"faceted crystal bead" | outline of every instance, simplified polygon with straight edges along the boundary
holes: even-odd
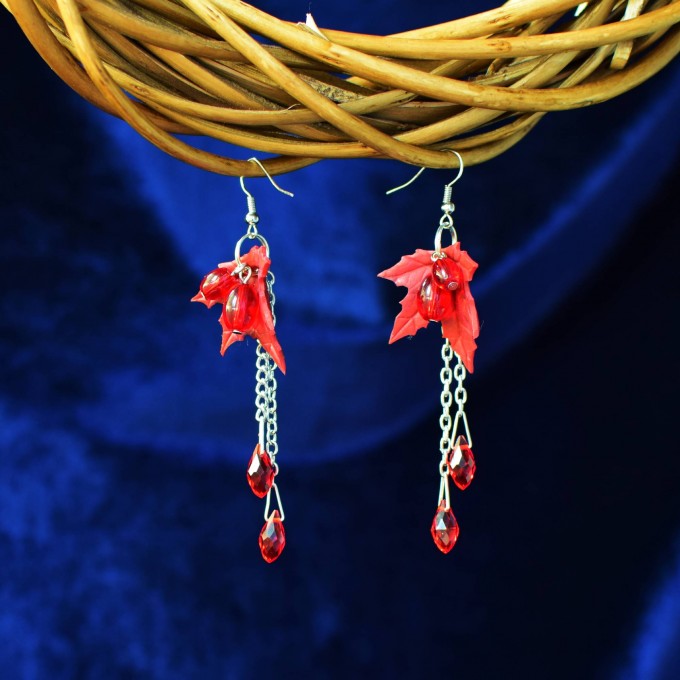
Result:
[[[274,478],[274,470],[268,453],[258,444],[254,450],[248,465],[247,472],[247,481],[254,494],[260,498],[265,497],[273,484]]]
[[[450,508],[446,509],[446,503],[443,499],[440,503],[432,523],[431,532],[435,544],[440,551],[446,554],[452,549],[456,542],[459,534],[459,526]]]
[[[279,557],[285,546],[286,540],[284,527],[278,510],[275,510],[265,524],[259,535],[259,545],[263,559],[269,563],[273,562]]]
[[[450,292],[435,285],[433,276],[428,276],[422,283],[416,301],[417,309],[420,315],[425,319],[429,321],[440,321],[444,318],[452,314],[454,310],[453,302],[453,298]]]
[[[230,293],[225,304],[225,316],[232,329],[238,332],[244,333],[252,329],[255,324],[258,310],[258,300],[252,286],[240,282]]]
[[[238,278],[229,273],[226,268],[217,268],[208,273],[201,282],[200,290],[207,300],[224,304],[227,300],[230,293],[239,282]]]
[[[476,465],[473,453],[464,436],[459,436],[456,441],[449,458],[449,467],[451,476],[454,482],[461,490],[467,488],[473,479],[476,471]]]
[[[446,290],[454,291],[461,287],[463,282],[463,275],[461,267],[450,258],[445,257],[436,260],[433,266],[433,277],[435,285]]]

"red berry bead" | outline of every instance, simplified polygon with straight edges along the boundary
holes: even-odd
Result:
[[[234,331],[245,333],[252,329],[256,321],[258,309],[258,300],[252,286],[248,284],[239,282],[237,286],[232,290],[228,297],[224,308],[226,320]]]
[[[460,288],[463,284],[463,273],[461,268],[458,264],[448,257],[444,257],[436,260],[433,266],[433,277],[435,285],[441,288],[452,292]]]
[[[435,285],[433,276],[428,276],[422,283],[416,301],[417,310],[422,317],[429,321],[440,321],[453,313],[454,309],[453,297],[450,292]]]
[[[225,268],[217,268],[208,273],[203,279],[200,286],[200,290],[208,301],[225,304],[230,293],[239,282],[238,278],[234,276]]]

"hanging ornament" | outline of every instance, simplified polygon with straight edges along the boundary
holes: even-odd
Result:
[[[192,301],[204,303],[209,309],[216,304],[223,305],[219,320],[222,330],[222,340],[220,350],[223,355],[230,346],[248,336],[256,340],[256,420],[258,424],[258,440],[247,466],[246,477],[251,490],[259,498],[266,498],[264,517],[265,524],[260,533],[258,542],[263,559],[269,563],[275,561],[284,549],[286,540],[283,522],[285,517],[276,480],[279,470],[276,458],[278,453],[277,432],[277,382],[275,371],[277,366],[285,375],[286,366],[284,354],[275,333],[275,313],[274,276],[270,269],[269,245],[258,229],[259,216],[256,211],[254,197],[246,190],[242,176],[240,185],[247,197],[248,211],[245,219],[248,225],[246,233],[237,241],[233,261],[220,264],[204,277]],[[241,256],[241,248],[246,240],[257,240],[262,245],[253,245],[245,255]],[[277,185],[257,159],[250,159],[259,165],[278,190],[292,196]],[[270,511],[273,492],[278,508]]]
[[[443,213],[435,237],[434,250],[416,250],[413,254],[402,257],[398,263],[378,275],[408,289],[401,302],[402,310],[396,317],[389,342],[412,336],[431,322],[440,322],[444,341],[441,353],[443,364],[440,374],[442,384],[440,425],[441,429],[439,473],[441,477],[437,509],[431,527],[431,533],[436,546],[446,554],[452,549],[458,539],[459,527],[450,505],[449,478],[462,490],[467,488],[475,475],[476,467],[469,428],[464,408],[467,398],[464,382],[467,372],[473,372],[476,342],[480,329],[475,303],[469,286],[478,265],[460,246],[452,217],[454,205],[451,201],[452,187],[462,174],[464,166],[461,155],[453,151],[459,161],[459,171],[457,177],[445,187],[442,208]],[[444,230],[450,232],[452,244],[442,249],[442,237]],[[421,174],[422,168],[411,181],[388,192],[392,193],[407,186]],[[451,418],[451,409],[454,399],[457,406],[455,417]],[[457,384],[453,395],[450,387],[455,378]],[[457,436],[461,426],[466,434]],[[451,368],[454,356],[457,364]]]

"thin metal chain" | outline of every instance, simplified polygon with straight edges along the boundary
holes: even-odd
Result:
[[[441,396],[442,413],[439,420],[442,433],[440,441],[440,451],[444,457],[449,453],[451,446],[451,441],[450,436],[452,425],[452,419],[450,414],[453,398],[450,388],[454,376],[450,366],[454,353],[449,341],[447,339],[442,348],[441,354],[444,364],[440,372],[440,378],[443,386]]]
[[[441,354],[444,364],[440,372],[442,387],[441,399],[442,413],[439,420],[442,433],[440,443],[441,460],[439,466],[441,479],[439,491],[438,506],[444,499],[446,509],[450,508],[448,475],[449,471],[448,458],[451,447],[451,437],[452,419],[450,414],[453,398],[450,388],[453,377],[453,372],[450,366],[454,353],[448,339],[443,344]]]
[[[267,407],[267,430],[266,434],[267,446],[267,450],[273,463],[276,467],[276,456],[278,452],[277,433],[278,429],[277,420],[277,381],[275,375],[276,367],[272,358],[267,353],[267,398],[268,402]],[[268,273],[267,288],[270,300],[270,307],[272,316],[273,324],[276,325],[275,306],[276,298],[273,289],[273,285],[275,278],[272,272]]]
[[[467,401],[467,392],[464,386],[464,381],[467,375],[465,367],[459,355],[456,354],[457,364],[454,369],[453,374],[457,382],[456,388],[454,392],[454,398],[457,408],[453,425],[453,430],[450,438],[455,441],[461,419],[462,420],[468,445],[472,448],[472,440],[464,407]]]
[[[265,429],[269,414],[268,379],[268,363],[269,355],[258,341],[256,352],[256,383],[255,390],[256,420],[259,425],[259,436],[258,441],[261,448],[266,450],[266,444]]]
[[[277,416],[277,380],[275,374],[276,366],[272,358],[258,342],[258,356],[262,353],[265,358],[265,383],[266,415],[266,449],[270,457],[274,471],[275,479],[278,475],[279,469],[276,459],[278,451],[277,433],[278,429]],[[267,494],[264,512],[264,518],[268,521],[271,515],[270,507],[273,492],[275,495],[281,521],[285,520],[285,515],[282,504],[278,485],[274,483]],[[273,323],[276,324],[275,307],[276,298],[273,289],[275,278],[272,272],[268,273],[267,287]]]
[[[267,412],[266,434],[267,450],[274,465],[278,453],[277,432],[278,428],[277,421],[277,401],[276,397],[277,387],[277,381],[275,375],[275,365],[272,359],[268,355],[267,386],[267,395],[268,403]]]
[[[467,373],[465,368],[459,356],[456,355],[458,362],[454,370],[454,376],[457,382],[457,387],[454,394],[455,401],[458,406],[458,411],[464,411],[464,406],[467,400],[467,392],[463,384]]]

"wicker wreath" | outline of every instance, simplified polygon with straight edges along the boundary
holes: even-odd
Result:
[[[291,171],[325,158],[391,158],[422,167],[451,167],[457,160],[444,149],[458,149],[468,165],[492,159],[522,139],[547,112],[577,108],[605,101],[639,85],[669,63],[680,50],[680,0],[594,0],[580,5],[574,0],[510,0],[500,8],[461,19],[392,36],[375,36],[317,28],[310,16],[304,25],[281,21],[239,0],[13,0],[2,0],[41,56],[62,79],[91,103],[125,120],[152,143],[177,158],[210,171],[227,175],[253,176],[263,174],[255,164],[200,150],[175,137],[179,134],[203,135],[275,156],[264,161],[272,175]]]

